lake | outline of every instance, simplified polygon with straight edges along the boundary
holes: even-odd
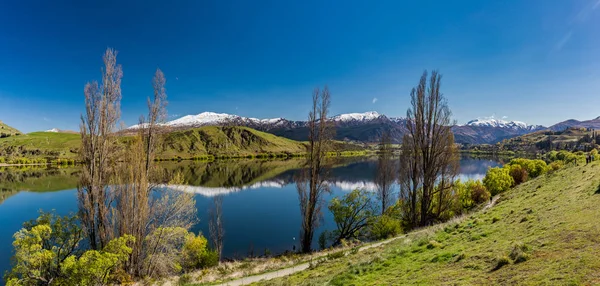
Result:
[[[236,161],[194,162],[189,161],[175,162],[163,162],[159,164],[167,172],[181,172],[184,176],[186,184],[182,186],[172,186],[195,194],[200,223],[196,225],[194,231],[200,231],[208,237],[208,210],[212,207],[215,196],[222,196],[223,221],[225,232],[223,254],[225,258],[242,258],[250,254],[261,255],[267,251],[275,255],[299,246],[299,236],[301,220],[297,191],[293,178],[302,162],[298,160],[242,160]],[[77,212],[77,186],[79,170],[75,167],[67,168],[0,168],[0,224],[4,228],[0,234],[0,274],[9,269],[12,252],[12,235],[21,228],[23,222],[37,218],[39,210],[49,211],[54,210],[61,215]],[[330,181],[332,192],[325,197],[326,201],[358,188],[375,191],[374,179],[377,163],[376,158],[346,158],[337,160],[331,172]],[[482,179],[488,168],[503,164],[499,159],[462,157],[460,163],[460,178]],[[321,231],[334,229],[335,225],[331,214],[325,206],[323,210],[324,218],[322,225],[315,233],[313,247],[317,248],[317,241]]]

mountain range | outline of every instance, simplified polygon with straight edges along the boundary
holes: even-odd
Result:
[[[258,119],[223,113],[205,112],[195,115],[189,115],[164,123],[168,126],[179,129],[205,126],[224,125],[232,125],[245,126],[291,139],[300,141],[307,140],[308,136],[307,122],[290,120],[282,118]],[[335,139],[356,142],[378,142],[385,132],[389,132],[394,143],[400,143],[403,136],[407,131],[405,118],[397,117],[391,117],[372,111],[361,113],[351,113],[336,115],[331,118],[336,130]],[[508,121],[491,118],[473,120],[464,125],[456,125],[452,127],[457,142],[465,144],[493,144],[505,139],[514,137],[547,128],[539,125],[531,125],[518,121]],[[139,125],[133,125],[130,129],[135,129]]]

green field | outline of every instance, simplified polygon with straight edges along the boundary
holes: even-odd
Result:
[[[539,285],[587,285],[600,284],[600,162],[595,162],[589,165],[571,166],[529,181],[501,195],[493,207],[456,220],[452,222],[413,233],[380,247],[317,263],[308,270],[290,276],[260,283],[267,285],[480,285]]]

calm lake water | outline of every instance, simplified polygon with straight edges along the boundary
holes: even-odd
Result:
[[[223,255],[227,258],[238,258],[247,256],[252,250],[255,256],[264,254],[266,249],[274,255],[299,246],[299,235],[301,220],[297,192],[293,179],[301,162],[297,160],[272,161],[249,160],[245,161],[189,162],[190,161],[161,163],[161,167],[170,172],[181,172],[186,179],[185,190],[195,193],[200,222],[193,231],[200,231],[208,237],[208,211],[212,206],[214,196],[222,196],[223,221],[225,230]],[[54,210],[62,216],[77,211],[76,187],[78,179],[78,168],[23,169],[15,168],[0,169],[0,224],[3,228],[0,234],[0,273],[4,273],[10,266],[10,258],[12,254],[12,235],[21,228],[23,222],[37,218],[39,210],[49,211]],[[376,158],[349,158],[338,161],[331,173],[332,193],[325,197],[326,202],[335,196],[340,196],[354,189],[361,188],[368,190],[375,190],[374,180],[377,162]],[[461,161],[460,178],[482,179],[487,169],[501,164],[500,160],[463,157]],[[324,207],[324,222],[316,232],[313,244],[317,248],[317,239],[322,231],[335,229],[335,224],[329,211]]]

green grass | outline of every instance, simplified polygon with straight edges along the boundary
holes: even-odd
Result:
[[[33,132],[31,133],[9,137],[0,139],[0,156],[7,157],[12,156],[16,157],[37,158],[73,158],[77,155],[77,151],[80,146],[80,135],[72,133],[40,132]]]
[[[9,126],[1,121],[0,122],[0,138],[11,137],[11,136],[20,135],[21,133],[20,131],[10,126]]]
[[[502,195],[495,206],[460,220],[440,226],[435,226],[422,232],[408,235],[380,248],[367,250],[329,261],[325,261],[313,268],[291,276],[261,283],[267,285],[435,285],[445,284],[490,285],[516,284],[523,285],[538,284],[561,285],[599,284],[600,277],[600,162],[584,166],[572,166],[531,180]]]
[[[157,160],[192,160],[211,161],[215,159],[244,158],[285,158],[301,156],[305,153],[305,143],[277,136],[245,127],[224,127],[209,126],[172,132],[166,134],[157,153]],[[0,138],[0,163],[22,163],[28,161],[19,158],[36,159],[44,159],[48,162],[64,159],[70,160],[76,158],[80,143],[80,135],[73,133],[35,132],[29,134]],[[366,154],[359,145],[335,141],[335,147],[340,152],[330,155],[339,156],[358,156]],[[131,136],[122,136],[120,142],[127,145]]]

